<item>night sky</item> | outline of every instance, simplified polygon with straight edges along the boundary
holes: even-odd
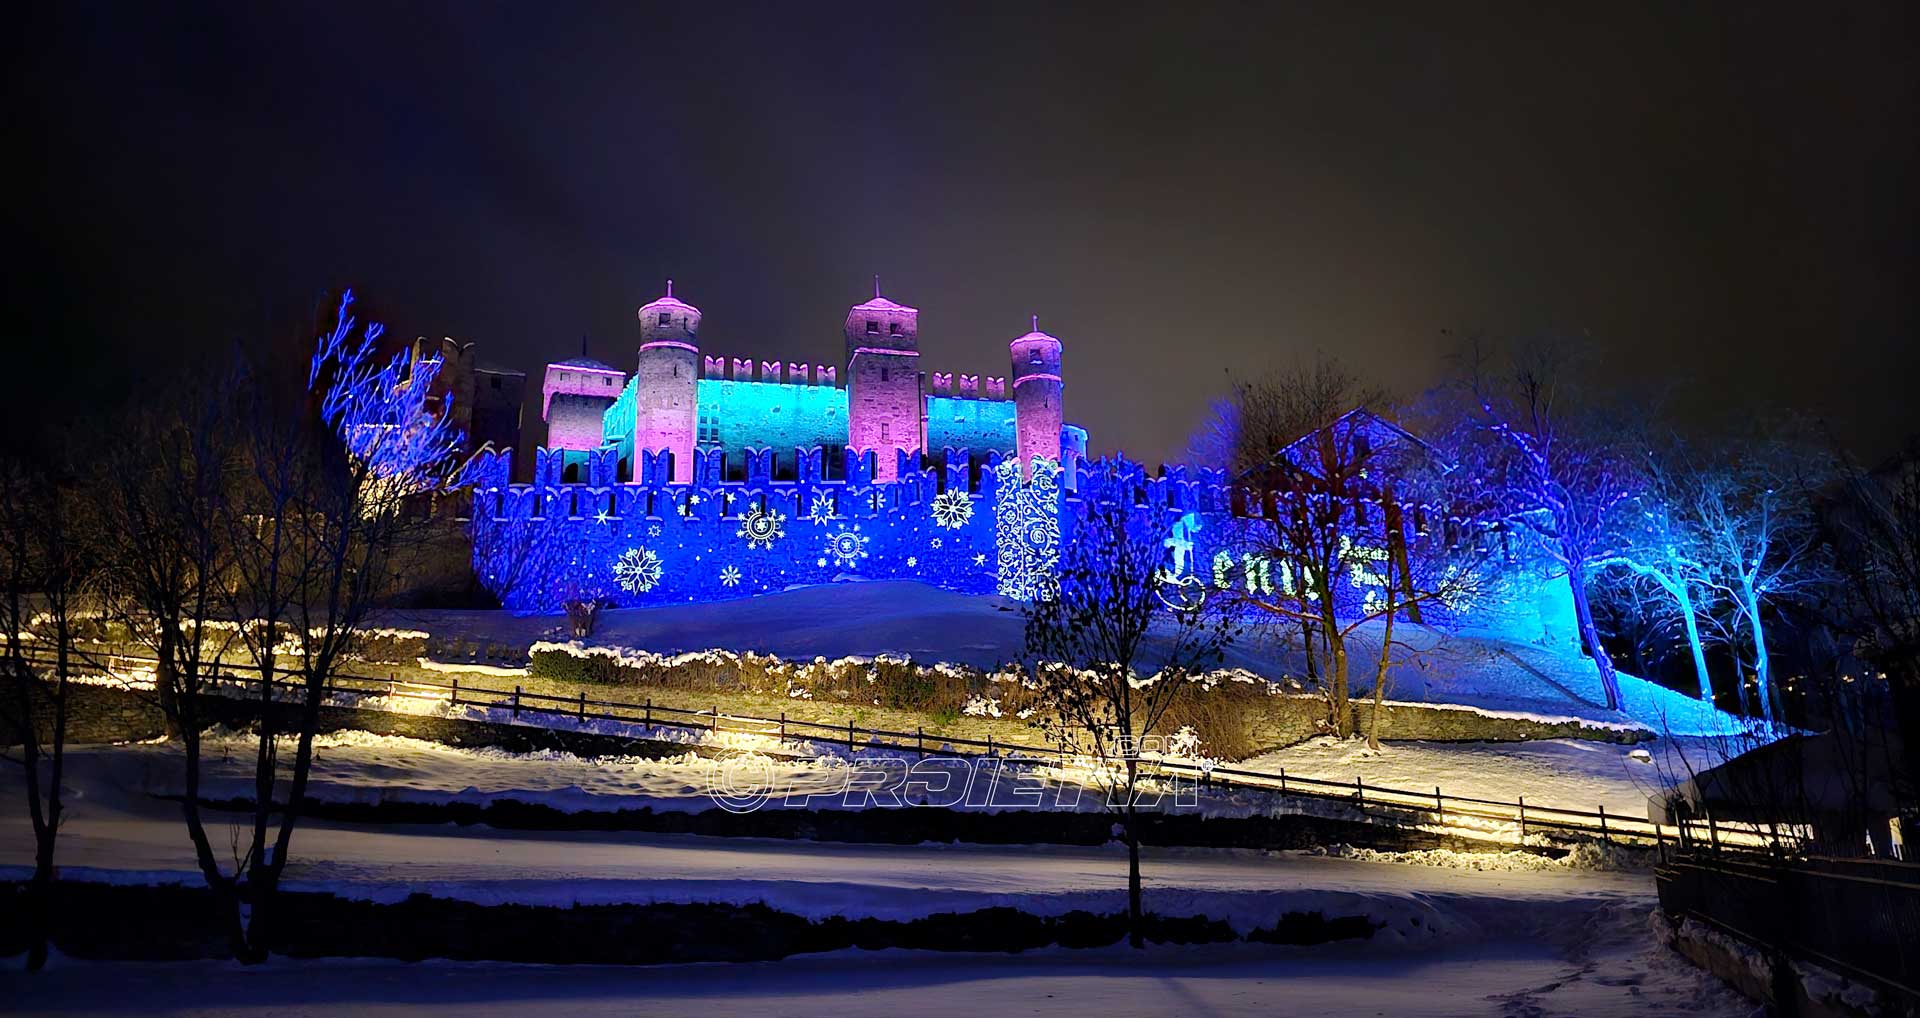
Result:
[[[838,363],[844,314],[880,273],[888,295],[920,307],[925,369],[1001,375],[1030,312],[1065,342],[1068,418],[1092,429],[1094,450],[1171,457],[1228,376],[1327,353],[1402,391],[1432,383],[1458,335],[1562,335],[1593,346],[1603,381],[1646,384],[1703,426],[1788,404],[1822,416],[1864,455],[1884,454],[1916,428],[1916,16],[1912,5],[1539,5],[1158,5],[590,6],[585,4],[207,5],[57,3],[15,15],[7,45],[9,186],[5,396],[12,408],[69,409],[239,339],[302,356],[318,295],[352,284],[396,333],[470,339],[488,360],[529,371],[580,350],[631,370],[636,311],[668,278],[702,311],[705,353]]]

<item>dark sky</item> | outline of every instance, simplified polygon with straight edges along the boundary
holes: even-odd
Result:
[[[9,248],[6,396],[19,408],[73,399],[56,375],[134,382],[230,339],[271,337],[296,357],[318,293],[352,284],[396,332],[476,340],[486,359],[529,370],[579,350],[629,368],[638,342],[634,311],[672,275],[680,295],[703,307],[705,352],[835,362],[845,311],[881,273],[889,295],[921,307],[926,368],[1000,374],[1030,311],[1065,341],[1068,417],[1092,429],[1095,450],[1172,456],[1229,370],[1253,370],[1329,351],[1391,386],[1418,390],[1440,375],[1452,333],[1577,335],[1598,354],[1600,379],[1660,387],[1703,423],[1788,404],[1829,418],[1844,439],[1875,455],[1916,429],[1916,15],[1911,4],[1406,5],[920,5],[529,4],[50,4],[16,17],[8,44]]]

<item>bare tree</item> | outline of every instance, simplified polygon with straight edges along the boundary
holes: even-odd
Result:
[[[215,859],[198,814],[198,792],[190,776],[185,805],[197,855],[209,882],[248,907],[231,913],[232,935],[242,960],[263,960],[271,941],[274,898],[301,812],[328,680],[386,591],[393,556],[418,544],[432,526],[430,499],[451,480],[461,439],[442,401],[433,400],[431,382],[439,362],[377,357],[378,324],[357,332],[350,291],[341,298],[333,331],[320,337],[307,382],[319,405],[313,418],[304,417],[263,384],[250,387],[240,411],[239,467],[223,521],[233,571],[224,606],[259,673],[253,814],[245,844],[227,873]],[[294,740],[282,798],[282,735]],[[291,682],[290,696],[282,695],[282,674]]]
[[[1342,600],[1335,597],[1337,582],[1353,570],[1370,568],[1372,550],[1352,542],[1355,486],[1373,455],[1362,428],[1337,426],[1353,411],[1385,402],[1384,391],[1363,382],[1336,361],[1322,359],[1235,385],[1196,444],[1213,443],[1239,483],[1257,492],[1261,504],[1245,506],[1257,569],[1278,569],[1278,582],[1264,572],[1249,578],[1247,587],[1256,607],[1297,623],[1311,673],[1317,672],[1331,703],[1329,722],[1342,738],[1352,735],[1347,641],[1351,619],[1341,617]]]
[[[74,622],[93,586],[98,566],[93,543],[85,534],[84,500],[75,493],[71,479],[12,459],[0,467],[0,571],[4,572],[6,592],[3,604],[7,660],[16,695],[8,708],[22,767],[29,819],[35,840],[35,861],[24,902],[31,936],[26,968],[38,971],[47,959],[55,853],[64,811],[63,788],[70,680],[79,661]],[[38,683],[24,645],[37,632],[51,637],[51,659],[39,662],[49,667],[51,683]],[[35,691],[47,701],[44,744]],[[41,610],[31,619],[28,612],[36,603]]]
[[[117,539],[113,555],[117,602],[130,625],[150,640],[158,656],[160,700],[183,744],[185,770],[183,814],[199,867],[215,897],[237,958],[262,961],[273,936],[274,900],[303,804],[326,683],[391,581],[393,557],[432,526],[430,500],[449,483],[460,441],[442,406],[429,405],[434,362],[409,366],[404,354],[385,362],[378,355],[379,326],[357,329],[350,292],[342,297],[334,327],[320,338],[307,379],[308,402],[277,389],[264,377],[239,369],[177,417],[151,416],[132,452],[109,467],[119,480],[109,508]],[[215,674],[228,650],[239,648],[255,673],[255,797],[247,831],[224,862],[215,851],[201,808],[202,731],[216,707],[208,699],[241,697]]]
[[[1910,444],[1900,457],[1878,470],[1866,471],[1850,463],[1844,464],[1840,496],[1823,516],[1824,541],[1833,554],[1847,609],[1838,623],[1855,638],[1855,651],[1877,669],[1875,678],[1885,683],[1902,749],[1895,777],[1903,802],[1912,803],[1920,786],[1920,445]]]
[[[1613,567],[1630,577],[1624,591],[1615,590],[1616,604],[1629,608],[1656,629],[1677,628],[1690,655],[1701,700],[1713,702],[1713,688],[1707,664],[1702,622],[1720,595],[1708,565],[1713,556],[1701,511],[1701,495],[1712,486],[1707,466],[1697,463],[1677,442],[1663,454],[1649,450],[1643,458],[1643,474],[1634,503],[1621,507],[1616,552],[1592,563],[1596,573]]]
[[[1639,471],[1617,437],[1631,431],[1605,408],[1577,400],[1562,354],[1552,346],[1528,350],[1503,380],[1485,373],[1486,360],[1477,349],[1472,356],[1467,381],[1478,430],[1486,439],[1474,468],[1488,479],[1509,525],[1534,537],[1539,549],[1563,570],[1567,578],[1582,646],[1595,663],[1609,710],[1620,708],[1619,683],[1594,621],[1588,588],[1600,564],[1614,559],[1620,554],[1620,516],[1638,494]]]
[[[1744,639],[1761,716],[1771,725],[1780,706],[1780,691],[1774,679],[1765,615],[1771,603],[1805,597],[1825,585],[1826,573],[1811,494],[1817,482],[1812,459],[1790,442],[1773,439],[1743,445],[1737,454],[1700,473],[1689,491],[1690,512],[1699,536],[1696,547],[1707,581],[1731,608],[1736,630]],[[1746,680],[1740,683],[1742,711],[1747,711]]]
[[[1138,814],[1142,800],[1143,742],[1158,730],[1170,707],[1189,690],[1193,678],[1220,662],[1235,630],[1228,616],[1216,610],[1172,611],[1163,599],[1163,540],[1147,513],[1113,505],[1091,506],[1077,523],[1077,537],[1062,553],[1055,596],[1035,602],[1026,612],[1025,649],[1037,684],[1042,717],[1060,742],[1089,755],[1128,850],[1128,927],[1131,946],[1144,945]]]

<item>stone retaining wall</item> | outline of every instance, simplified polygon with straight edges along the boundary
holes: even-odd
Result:
[[[165,716],[151,695],[121,688],[83,683],[69,683],[67,705],[67,741],[72,744],[125,742],[156,738],[166,733]],[[14,676],[0,676],[0,745],[12,746],[21,744],[17,707],[20,688],[25,683],[32,705],[33,718],[41,745],[49,744],[52,736],[53,704],[51,684],[37,680],[24,680]]]

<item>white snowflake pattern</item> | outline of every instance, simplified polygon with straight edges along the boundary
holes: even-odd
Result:
[[[950,489],[937,495],[932,504],[932,514],[937,525],[947,529],[960,529],[970,521],[973,515],[973,505],[966,493],[957,489]]]
[[[626,551],[615,561],[612,574],[621,587],[633,593],[644,593],[653,589],[661,580],[663,573],[662,563],[657,553],[647,548],[636,547]]]
[[[725,567],[720,571],[719,580],[722,585],[728,587],[737,586],[741,580],[741,571],[735,566],[730,565]]]
[[[856,523],[850,530],[843,525],[840,530],[828,537],[824,548],[826,557],[832,559],[838,567],[848,569],[857,568],[858,561],[869,556],[866,547],[870,539],[859,532],[859,527]]]
[[[917,566],[917,557],[913,556],[909,556],[906,560],[906,564],[909,568],[913,568]]]
[[[770,550],[774,542],[784,536],[784,524],[786,517],[777,510],[767,510],[755,505],[742,515],[741,524],[735,535],[746,540],[750,549],[757,547]]]
[[[986,555],[983,553],[977,553],[974,557],[973,561],[976,566],[984,566],[986,563]]]
[[[936,550],[942,548],[942,538],[935,536],[930,539],[930,547]]]
[[[649,537],[659,537],[662,531],[659,524],[652,524],[648,526],[647,531]]]
[[[837,518],[836,508],[832,494],[826,491],[815,491],[805,517],[810,521],[823,526]]]

